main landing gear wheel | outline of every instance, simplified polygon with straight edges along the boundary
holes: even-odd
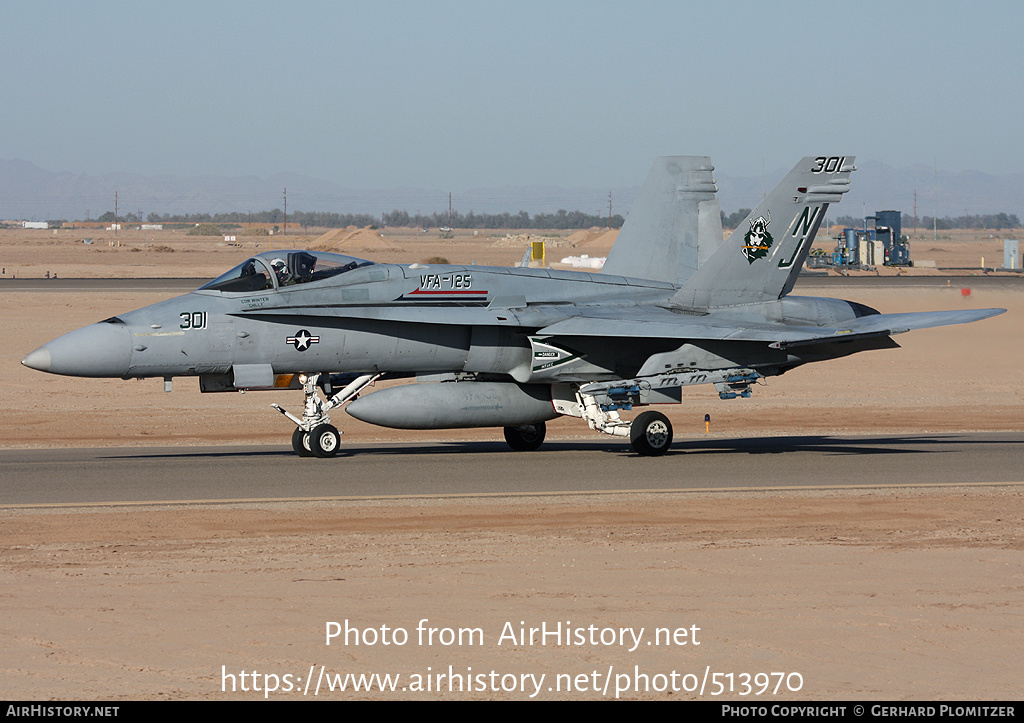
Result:
[[[512,449],[518,451],[533,451],[539,448],[545,439],[546,431],[545,423],[541,423],[511,427],[504,427],[504,432],[505,440]]]
[[[310,448],[309,432],[305,431],[301,428],[297,426],[292,436],[292,444],[293,450],[299,457],[312,457],[313,453]]]
[[[308,435],[309,443],[309,449],[313,456],[324,458],[332,457],[337,454],[340,443],[340,435],[338,430],[333,426],[329,424],[321,424],[313,429]]]
[[[671,424],[666,416],[658,412],[648,411],[639,415],[633,420],[630,431],[630,440],[633,448],[637,454],[644,456],[660,456],[668,450],[672,442],[673,433]]]

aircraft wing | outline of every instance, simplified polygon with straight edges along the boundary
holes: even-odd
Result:
[[[702,316],[682,315],[663,310],[652,315],[650,307],[624,307],[616,309],[604,309],[595,314],[586,314],[559,321],[541,329],[536,335],[545,337],[568,336],[637,337],[708,340],[760,341],[779,348],[803,344],[845,340],[870,336],[887,336],[917,329],[973,322],[1003,313],[1006,309],[991,309],[881,314],[866,316],[851,320],[841,327],[819,327],[766,322],[734,321],[709,315]]]

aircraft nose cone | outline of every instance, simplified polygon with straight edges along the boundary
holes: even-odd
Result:
[[[50,370],[51,360],[49,350],[44,346],[30,353],[22,360],[22,364],[30,368],[40,371],[47,372]]]
[[[102,322],[78,329],[51,341],[27,355],[22,361],[25,366],[37,370],[56,374],[87,377],[121,377],[127,374],[131,356],[130,334],[125,324]]]

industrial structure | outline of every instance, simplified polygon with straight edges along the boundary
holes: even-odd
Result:
[[[852,269],[866,269],[880,265],[889,266],[913,266],[910,256],[909,238],[902,234],[901,212],[894,210],[876,211],[874,216],[865,217],[863,229],[846,228],[835,238],[837,245],[831,253],[819,249],[808,258],[808,266],[815,268],[827,267]]]
[[[1003,239],[1004,253],[1003,270],[1019,270],[1021,267],[1017,260],[1020,258],[1020,252],[1019,241],[1016,239]]]

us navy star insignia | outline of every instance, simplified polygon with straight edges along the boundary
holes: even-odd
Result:
[[[319,343],[321,337],[312,335],[308,330],[302,329],[297,332],[294,336],[287,337],[286,343],[293,345],[297,351],[306,351],[313,343]]]

